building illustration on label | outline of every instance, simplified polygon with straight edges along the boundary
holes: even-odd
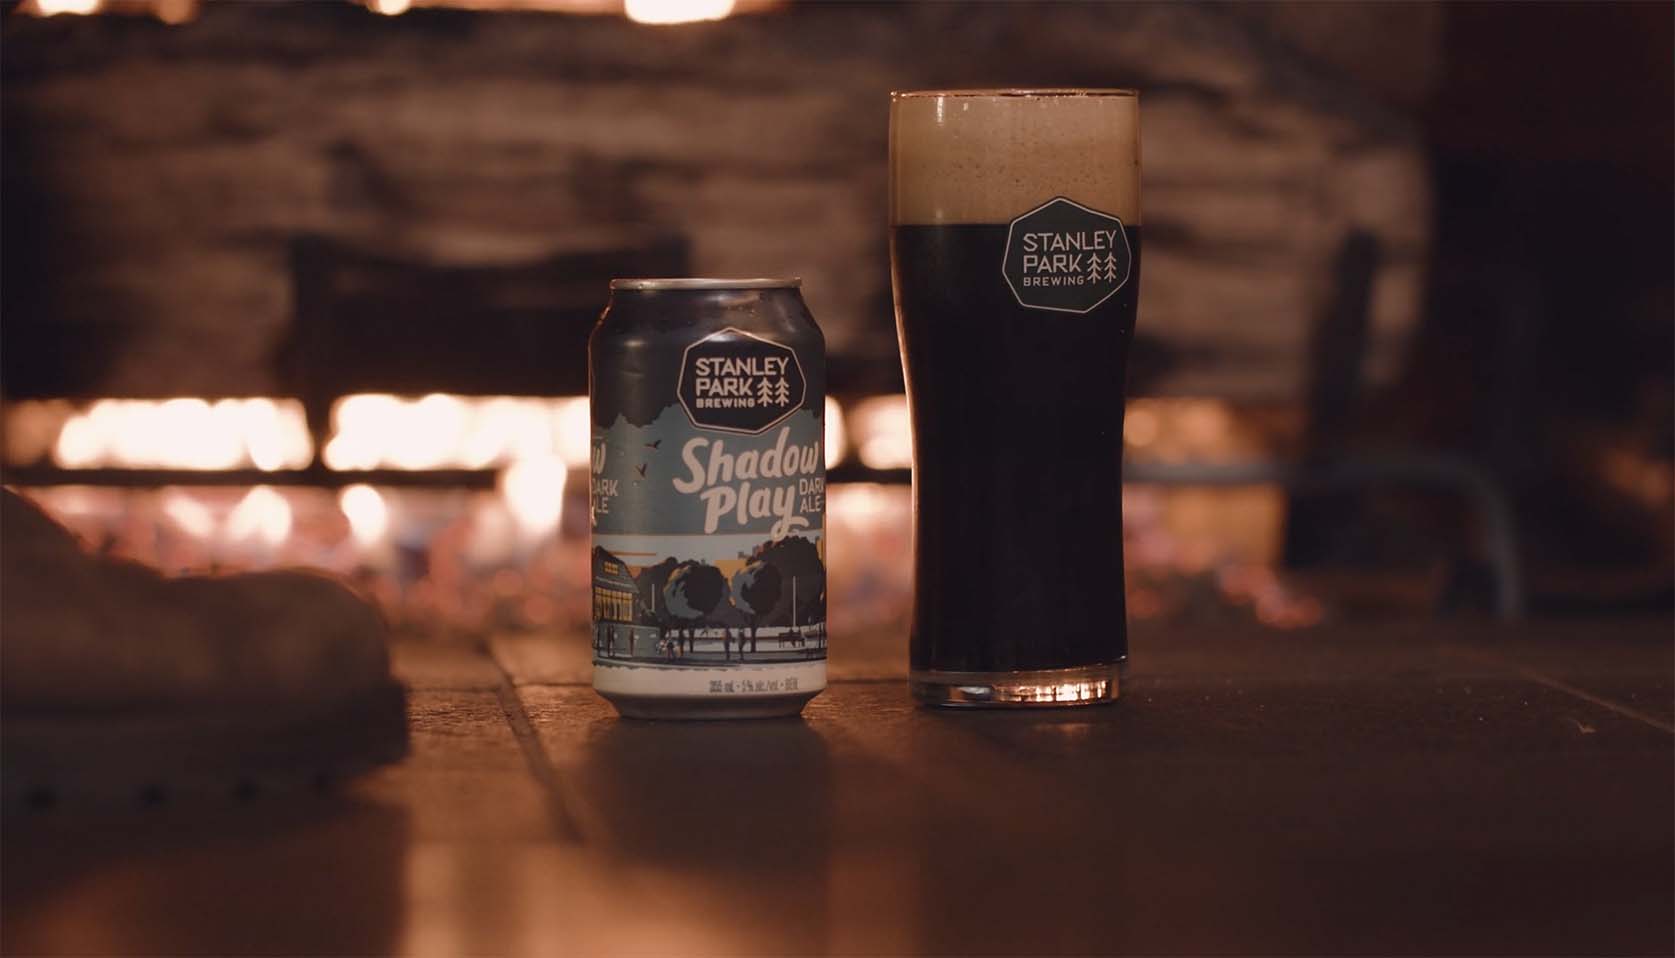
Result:
[[[756,335],[728,326],[687,346],[680,368],[677,395],[693,425],[706,429],[745,434],[758,434],[775,425],[803,404],[807,383],[794,349]]]
[[[1128,281],[1133,257],[1123,223],[1118,217],[1086,207],[1064,197],[1057,197],[1014,219],[1009,227],[1002,267],[1004,277],[1021,307],[1084,314],[1104,303]]]

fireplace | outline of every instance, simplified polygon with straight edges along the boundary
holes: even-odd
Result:
[[[1428,408],[1414,366],[1435,244],[1432,179],[1420,108],[1443,84],[1443,14],[1429,6],[1397,16],[1375,7],[1330,14],[1404,52],[1397,64],[1368,49],[1351,58],[1285,13],[1180,6],[848,5],[733,0],[382,0],[252,5],[169,0],[28,0],[5,13],[3,415],[5,481],[39,497],[101,547],[184,568],[307,561],[356,576],[394,608],[438,609],[479,629],[570,614],[552,583],[586,574],[569,553],[585,538],[585,341],[613,275],[800,275],[830,344],[832,396],[828,419],[834,541],[868,542],[847,574],[867,618],[899,615],[906,579],[864,556],[904,554],[911,447],[891,310],[883,211],[886,92],[897,88],[993,84],[1134,85],[1145,90],[1146,267],[1125,442],[1135,617],[1193,615],[1201,606],[1275,624],[1305,625],[1334,612],[1328,588],[1292,574],[1340,545],[1299,539],[1293,518],[1311,512],[1313,528],[1352,527],[1368,510],[1301,502],[1313,474],[1421,488],[1454,504],[1380,506],[1395,534],[1353,549],[1410,562],[1371,607],[1425,610],[1508,543],[1481,549],[1476,527],[1508,507],[1480,470],[1414,468],[1408,438],[1401,469],[1330,471],[1370,424]],[[1662,509],[1665,460],[1615,447],[1602,481]],[[1440,561],[1421,540],[1448,540]]]

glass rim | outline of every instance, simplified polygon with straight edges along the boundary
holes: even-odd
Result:
[[[1131,88],[1024,87],[1019,88],[928,89],[924,90],[892,91],[890,95],[892,100],[927,98],[972,98],[993,99],[1016,98],[1098,98],[1102,97],[1135,98],[1139,96],[1139,90]]]
[[[662,278],[619,278],[610,280],[610,290],[645,291],[674,290],[732,290],[800,288],[803,281],[798,277],[723,278],[704,277],[666,277]]]

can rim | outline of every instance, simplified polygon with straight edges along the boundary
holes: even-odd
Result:
[[[773,278],[744,278],[738,279],[695,277],[678,278],[620,278],[611,280],[609,287],[613,290],[652,291],[659,290],[722,290],[747,289],[800,288],[802,284],[801,277]]]

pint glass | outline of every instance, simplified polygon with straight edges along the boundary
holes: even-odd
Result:
[[[911,658],[912,691],[923,702],[949,706],[1080,705],[1115,700],[1127,655],[1120,483],[1126,359],[1135,319],[1140,270],[1138,96],[1130,90],[1051,90],[911,91],[892,95],[890,135],[891,278],[913,425],[915,546]]]

